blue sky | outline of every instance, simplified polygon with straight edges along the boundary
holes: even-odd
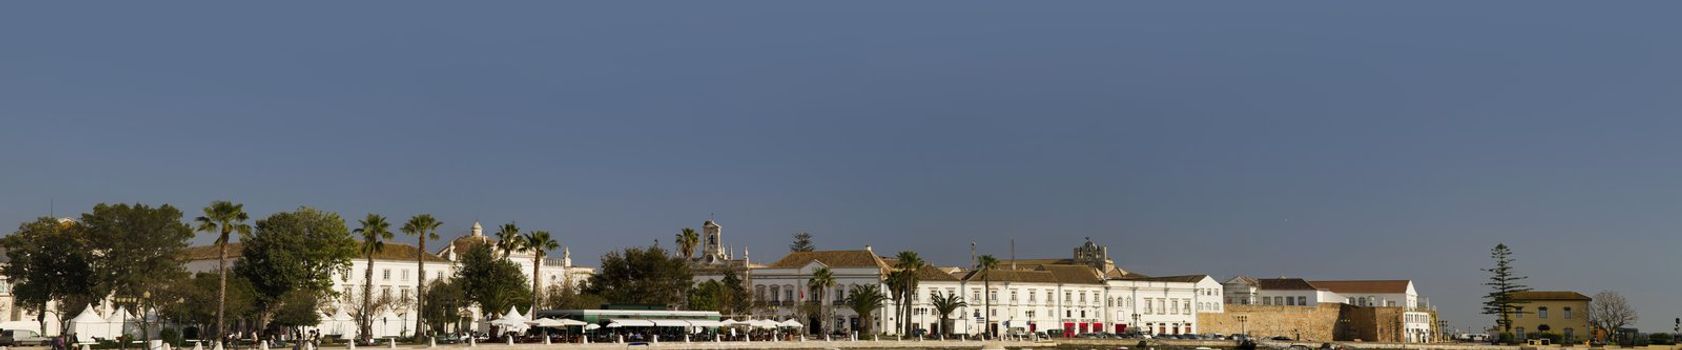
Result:
[[[1618,290],[1638,304],[1644,329],[1665,329],[1682,308],[1671,300],[1682,207],[1681,118],[1681,48],[1672,4],[1511,2],[1210,4],[937,2],[889,3],[688,2],[589,4],[530,1],[485,3],[373,2],[299,4],[203,3],[0,4],[0,162],[0,223],[77,212],[100,202],[172,203],[193,212],[214,199],[239,200],[258,216],[307,204],[356,218],[372,212],[400,218],[432,212],[457,234],[475,220],[553,231],[586,264],[610,249],[661,241],[714,215],[725,227],[726,240],[764,262],[780,257],[792,232],[812,231],[823,249],[915,250],[941,264],[964,264],[972,240],[986,253],[1006,256],[1013,237],[1020,257],[1063,257],[1087,235],[1107,246],[1118,263],[1145,274],[1284,275],[1321,279],[1412,279],[1457,329],[1488,324],[1476,311],[1488,249],[1499,241],[1513,246],[1531,285],[1540,289]]]

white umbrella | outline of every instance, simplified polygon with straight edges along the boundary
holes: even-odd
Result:
[[[789,328],[798,328],[803,326],[802,324],[792,319],[783,322],[778,325]]]
[[[601,328],[601,326],[596,324],[588,324],[584,326],[584,330],[593,330]]]
[[[725,325],[728,326],[733,326],[743,324],[743,322],[732,319],[726,319],[720,322]]]

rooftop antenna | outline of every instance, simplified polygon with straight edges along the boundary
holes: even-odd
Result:
[[[975,267],[978,263],[976,255],[976,241],[970,242],[971,267]]]
[[[1010,243],[1011,268],[1011,270],[1017,270],[1016,261],[1017,259],[1015,255],[1014,246],[1015,248],[1014,242],[1014,238],[1010,238]]]

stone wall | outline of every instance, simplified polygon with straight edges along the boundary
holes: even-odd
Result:
[[[1323,303],[1316,306],[1287,306],[1226,304],[1226,313],[1203,313],[1198,315],[1199,329],[1203,333],[1237,334],[1246,333],[1252,336],[1265,338],[1279,336],[1298,338],[1307,341],[1351,340],[1396,342],[1404,340],[1401,320],[1406,309],[1398,307],[1367,307],[1353,306],[1336,303]]]
[[[1201,333],[1240,334],[1246,333],[1253,336],[1262,337],[1284,336],[1289,337],[1300,337],[1305,340],[1333,340],[1342,305],[1331,303],[1325,303],[1315,306],[1286,306],[1226,304],[1224,313],[1199,313],[1198,318],[1198,327]]]

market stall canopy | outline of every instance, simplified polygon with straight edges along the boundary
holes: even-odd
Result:
[[[711,320],[686,320],[691,326],[700,327],[721,327],[725,326],[724,322]]]

